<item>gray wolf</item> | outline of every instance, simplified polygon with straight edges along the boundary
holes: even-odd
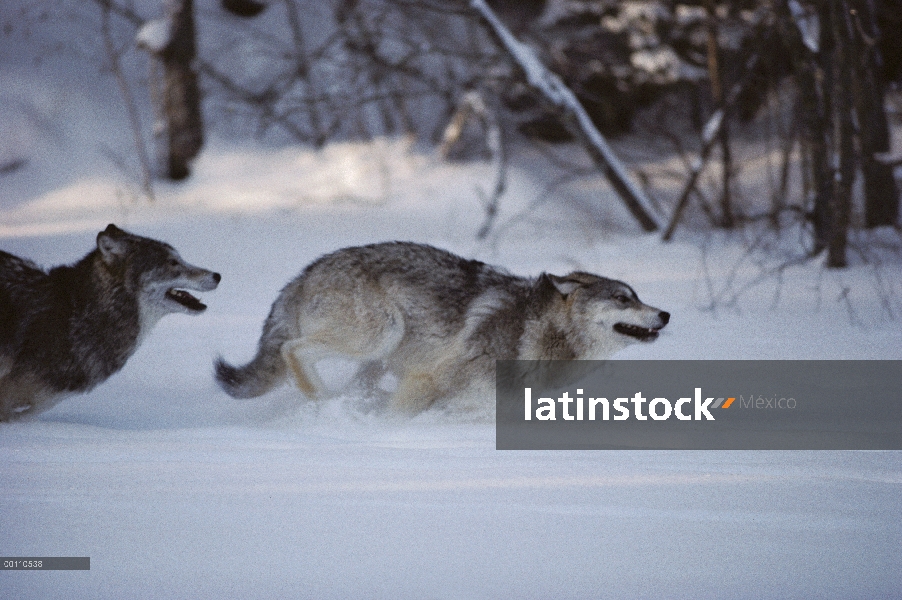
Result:
[[[391,242],[342,249],[318,259],[280,291],[264,324],[256,356],[245,366],[235,367],[219,358],[214,371],[220,386],[234,398],[248,398],[262,395],[284,380],[290,372],[302,392],[311,399],[320,398],[326,390],[314,366],[321,359],[339,357],[362,361],[367,376],[389,370],[399,382],[390,402],[393,409],[404,412],[420,412],[436,400],[478,380],[492,380],[496,359],[604,359],[635,341],[653,341],[668,322],[670,314],[642,303],[632,288],[622,282],[579,271],[563,276],[543,274],[533,279],[519,277],[475,260],[469,260],[430,246],[406,242]]]
[[[221,278],[219,274],[186,263],[172,246],[156,240],[128,233],[111,224],[96,238],[96,248],[72,266],[58,266],[46,271],[29,261],[0,251],[0,421],[9,421],[44,410],[71,394],[90,390],[121,369],[157,321],[166,314],[176,312],[195,314],[203,312],[207,307],[186,290],[208,291],[216,288]]]

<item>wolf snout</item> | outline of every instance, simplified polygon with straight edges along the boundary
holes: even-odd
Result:
[[[192,267],[192,271],[184,278],[176,282],[174,286],[165,290],[165,297],[174,303],[170,308],[177,306],[180,310],[193,314],[202,312],[208,307],[187,290],[206,292],[216,289],[221,279],[221,274],[197,267]]]
[[[222,277],[219,273],[201,270],[201,276],[197,278],[197,289],[200,291],[210,291],[216,289],[221,281]]]
[[[613,329],[618,333],[642,342],[649,342],[654,341],[658,337],[661,330],[669,323],[670,313],[656,309],[652,307],[648,307],[645,313],[646,317],[639,323],[623,321],[614,324]]]

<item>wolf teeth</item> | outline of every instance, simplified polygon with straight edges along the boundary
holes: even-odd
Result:
[[[170,288],[166,293],[167,296],[176,302],[192,310],[202,310],[207,307],[202,303],[198,299],[188,292],[180,289]]]
[[[647,328],[625,323],[617,323],[614,327],[615,330],[622,334],[640,338],[645,338],[655,336],[657,335],[658,329],[652,328]]]

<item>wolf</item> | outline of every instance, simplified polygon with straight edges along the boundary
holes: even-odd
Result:
[[[302,392],[311,399],[321,398],[327,391],[314,367],[320,359],[338,357],[361,361],[366,376],[390,371],[398,381],[389,404],[395,411],[416,413],[475,381],[492,381],[496,359],[603,359],[634,342],[654,341],[671,315],[641,302],[629,284],[580,271],[561,276],[544,273],[536,278],[518,277],[498,268],[427,245],[408,242],[389,242],[338,250],[315,261],[280,291],[265,322],[255,358],[242,367],[231,366],[220,357],[215,364],[215,376],[222,389],[235,398],[249,398],[263,395],[291,374]]]
[[[186,290],[207,291],[215,289],[221,280],[220,274],[186,263],[172,246],[163,242],[129,233],[111,224],[96,237],[96,248],[75,264],[44,270],[30,261],[0,251],[0,421],[11,421],[47,409],[71,394],[89,391],[121,369],[154,325],[166,314],[176,312],[199,314],[207,307]]]

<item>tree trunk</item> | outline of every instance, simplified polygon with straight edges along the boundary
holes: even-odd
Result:
[[[831,0],[829,7],[830,16],[829,27],[833,37],[833,61],[832,92],[834,99],[833,122],[834,136],[834,155],[833,192],[829,206],[829,221],[827,245],[828,251],[827,266],[833,268],[847,267],[846,252],[852,190],[856,172],[856,160],[853,91],[856,81],[860,81],[860,74],[856,73],[852,59],[853,35],[849,9],[846,0]]]
[[[163,108],[165,113],[168,142],[167,175],[174,180],[185,179],[190,173],[190,162],[199,152],[203,143],[203,127],[200,103],[201,99],[197,75],[194,69],[196,54],[196,40],[193,10],[193,0],[167,0],[167,14],[171,27],[171,37],[169,43],[160,55],[164,69],[164,78]]]
[[[720,220],[720,226],[727,229],[733,228],[735,224],[732,206],[731,195],[732,154],[731,152],[727,108],[725,104],[723,74],[720,64],[719,36],[716,9],[714,0],[707,0],[706,4],[707,18],[707,47],[708,69],[712,96],[717,110],[722,111],[723,115],[718,134],[721,151],[721,166],[722,188],[720,202],[721,211]]]
[[[801,96],[803,134],[810,156],[810,174],[815,190],[812,217],[814,232],[814,254],[827,249],[827,267],[847,266],[846,252],[854,181],[860,167],[864,178],[865,206],[865,224],[870,227],[895,224],[899,215],[899,191],[893,176],[891,165],[880,159],[890,149],[889,130],[883,103],[884,90],[881,84],[880,67],[874,11],[871,0],[829,0],[816,4],[820,35],[816,45],[804,39],[805,17],[799,13],[799,5],[790,0],[780,8],[791,16],[802,35],[790,30],[790,35],[801,40],[797,45],[804,58],[798,62],[797,75]]]
[[[828,37],[822,33],[818,38],[805,39],[804,25],[790,7],[790,1],[784,0],[779,5],[786,35],[794,49],[793,55],[795,76],[799,91],[798,112],[805,170],[803,177],[811,185],[806,187],[806,196],[803,200],[806,204],[810,201],[813,206],[809,216],[813,227],[813,254],[817,254],[826,247],[826,209],[832,190],[828,160],[829,121],[827,117],[829,97],[824,94],[824,78],[830,70],[823,57],[822,39]],[[817,18],[822,22],[827,12],[823,9],[818,11]]]
[[[895,225],[899,216],[899,192],[893,173],[893,167],[876,159],[875,156],[890,151],[890,135],[884,102],[885,88],[882,76],[882,59],[877,44],[880,34],[877,29],[875,12],[872,0],[852,0],[855,8],[856,42],[854,55],[859,59],[853,66],[861,75],[856,88],[856,111],[859,123],[862,170],[864,179],[865,223],[867,227]],[[898,32],[883,32],[882,35],[896,35]]]

